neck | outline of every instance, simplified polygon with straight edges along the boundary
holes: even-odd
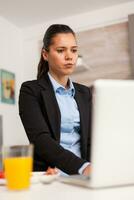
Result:
[[[50,75],[60,84],[66,88],[68,88],[69,87],[68,82],[69,77],[68,76],[58,75],[55,74],[50,71],[49,70]]]

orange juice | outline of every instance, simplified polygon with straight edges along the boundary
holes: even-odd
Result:
[[[10,158],[5,158],[4,161],[5,175],[7,182],[7,187],[12,190],[16,190],[25,189],[29,187],[30,185],[30,174],[32,170],[32,163],[33,161],[31,157],[8,157]]]

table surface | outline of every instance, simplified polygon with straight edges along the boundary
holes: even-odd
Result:
[[[49,184],[44,184],[40,182],[36,183],[33,183],[30,188],[30,189],[22,191],[8,191],[8,189],[4,186],[0,186],[0,200],[49,200],[53,199],[56,200],[76,200],[74,199],[80,200],[84,199],[95,200],[134,200],[134,185],[132,186],[127,186],[117,187],[98,189],[91,189],[78,186],[71,185],[59,182],[58,180],[55,181]]]

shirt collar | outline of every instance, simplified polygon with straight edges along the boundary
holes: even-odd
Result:
[[[71,95],[69,96],[74,96],[75,94],[75,89],[73,84],[71,80],[69,78],[69,88],[67,89],[56,81],[50,74],[48,71],[48,75],[51,82],[54,90],[56,92],[54,93],[66,94],[64,93]]]

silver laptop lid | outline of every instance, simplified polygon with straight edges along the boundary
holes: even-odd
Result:
[[[129,184],[134,183],[134,81],[122,80],[99,80],[94,83],[94,95],[93,112],[92,135],[91,161],[92,165],[91,179],[91,183],[90,183],[92,187],[99,187],[115,185]]]

